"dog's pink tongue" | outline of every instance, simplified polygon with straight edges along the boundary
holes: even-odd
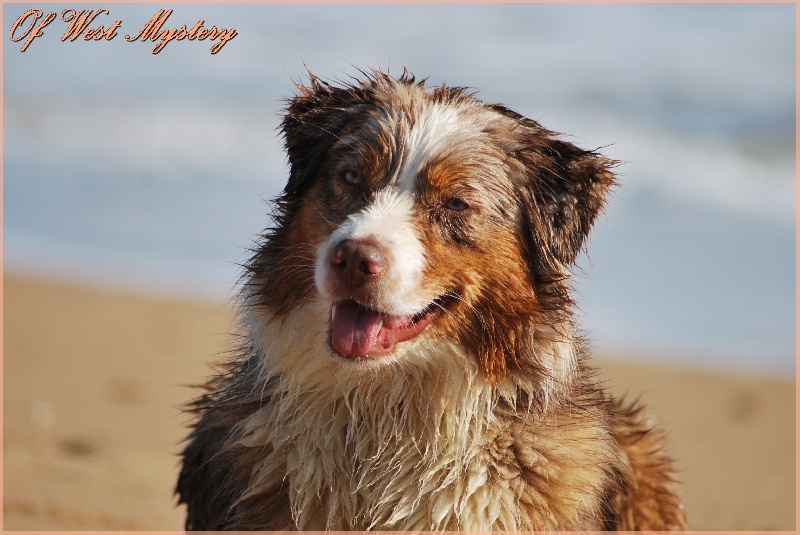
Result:
[[[336,351],[344,355],[366,356],[371,350],[384,347],[381,338],[381,330],[385,316],[377,312],[368,310],[352,302],[345,302],[336,305],[331,322],[331,344]]]

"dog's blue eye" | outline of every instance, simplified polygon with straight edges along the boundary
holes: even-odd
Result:
[[[345,181],[351,184],[356,185],[360,183],[360,177],[359,173],[353,170],[347,170],[343,172],[343,177]]]
[[[451,198],[446,202],[445,207],[450,210],[457,211],[462,211],[468,208],[467,204],[461,200],[456,198]]]

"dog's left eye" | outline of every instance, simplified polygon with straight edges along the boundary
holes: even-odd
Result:
[[[354,185],[360,184],[361,179],[360,175],[357,171],[350,169],[346,169],[342,174],[342,176],[347,183]]]
[[[450,198],[444,205],[447,209],[455,211],[462,211],[467,209],[468,205],[463,201],[459,199],[455,198]]]

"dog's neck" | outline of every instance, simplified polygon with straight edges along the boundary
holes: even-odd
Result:
[[[421,521],[425,529],[495,526],[517,529],[512,508],[488,507],[485,503],[510,497],[488,496],[481,482],[486,476],[485,447],[500,435],[510,413],[516,418],[540,418],[555,388],[564,389],[564,376],[494,385],[485,381],[470,351],[451,342],[420,339],[398,361],[371,363],[339,362],[327,350],[327,311],[324,303],[310,303],[279,320],[252,313],[243,314],[244,327],[253,339],[255,350],[263,356],[260,382],[263,398],[273,400],[240,424],[241,444],[270,452],[254,470],[250,493],[257,493],[262,479],[276,472],[285,472],[289,481],[292,505],[297,525],[304,529],[354,529],[419,527]],[[559,345],[539,349],[548,353],[541,360],[575,359],[571,346],[562,340]],[[571,363],[556,370],[559,374],[571,373]],[[423,523],[429,518],[439,519],[434,525]]]

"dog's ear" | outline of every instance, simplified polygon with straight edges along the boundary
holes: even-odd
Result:
[[[553,134],[541,128],[534,121],[527,121],[524,148],[516,153],[517,160],[523,165],[525,178],[521,188],[521,202],[526,224],[526,239],[532,247],[529,256],[534,266],[556,267],[554,260],[563,265],[573,264],[587,237],[593,223],[605,204],[607,189],[614,184],[612,169],[617,163],[593,152],[583,150],[568,142],[555,138]]]
[[[323,160],[328,150],[341,136],[342,129],[364,103],[355,87],[334,87],[319,79],[309,71],[309,86],[297,83],[297,95],[289,100],[281,128],[290,166],[290,176],[284,191],[288,196],[299,196],[304,193]]]

